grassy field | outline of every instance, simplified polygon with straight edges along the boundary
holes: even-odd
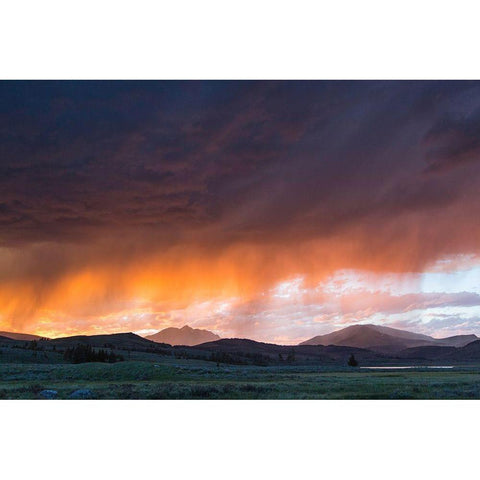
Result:
[[[89,389],[95,399],[476,399],[480,398],[480,366],[455,367],[449,370],[369,370],[345,367],[311,367],[292,366],[274,367],[218,365],[214,363],[195,360],[185,360],[169,357],[132,352],[130,360],[112,364],[99,363],[65,364],[59,354],[48,352],[48,359],[42,355],[33,356],[31,352],[20,351],[16,352],[4,352],[0,359],[0,399],[37,399],[41,391],[47,389],[57,390],[59,399],[67,399],[72,392],[78,389]]]

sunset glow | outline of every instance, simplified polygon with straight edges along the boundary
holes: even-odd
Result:
[[[480,333],[480,162],[480,84],[467,82],[105,82],[1,82],[0,91],[1,198],[0,203],[0,330],[32,333],[49,337],[134,331],[144,336],[170,326],[204,328],[224,337],[247,337],[262,341],[290,344],[346,326],[364,322],[386,325],[440,337],[462,333]]]

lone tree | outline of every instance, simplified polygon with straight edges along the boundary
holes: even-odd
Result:
[[[294,363],[295,361],[295,352],[293,348],[289,350],[287,357],[287,363]]]
[[[353,354],[352,353],[348,361],[348,365],[352,367],[357,367],[358,365],[358,363]]]

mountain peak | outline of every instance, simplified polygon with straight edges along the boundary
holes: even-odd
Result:
[[[319,335],[301,343],[301,345],[332,345],[371,349],[378,351],[399,351],[406,348],[436,344],[437,340],[432,337],[425,335],[385,326],[370,324],[357,324],[330,333],[325,335]],[[444,342],[443,345],[449,344]]]
[[[219,340],[219,336],[207,330],[190,328],[192,327],[186,325],[180,328],[172,327],[166,328],[152,335],[145,337],[149,340],[159,343],[166,343],[172,345],[180,345],[193,346],[212,341]]]

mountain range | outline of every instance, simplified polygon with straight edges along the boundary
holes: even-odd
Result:
[[[74,336],[50,339],[24,334],[14,334],[4,331],[0,337],[0,347],[7,349],[30,348],[25,339],[33,337],[37,344],[34,349],[60,353],[79,344],[85,344],[95,348],[106,348],[120,351],[135,351],[158,355],[170,355],[178,358],[207,360],[223,363],[264,365],[301,364],[307,365],[336,364],[346,365],[348,358],[353,354],[361,365],[439,365],[476,363],[480,361],[480,339],[475,335],[462,335],[438,339],[429,336],[392,328],[374,325],[355,325],[324,335],[317,336],[298,345],[279,345],[238,338],[221,339],[211,332],[186,327],[163,330],[147,338],[131,333]],[[203,338],[213,338],[213,340],[201,342]]]
[[[425,335],[388,327],[369,324],[364,325],[356,325],[347,327],[328,334],[316,336],[299,344],[302,345],[328,345],[347,346],[367,349],[378,352],[387,353],[395,353],[410,348],[426,346],[463,347],[479,338],[475,335],[460,335],[438,339]]]

